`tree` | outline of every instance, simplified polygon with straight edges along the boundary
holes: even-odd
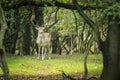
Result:
[[[115,14],[113,14],[108,17],[109,21],[108,31],[107,35],[108,33],[107,39],[104,41],[101,40],[100,35],[98,29],[94,28],[97,27],[93,22],[93,21],[86,16],[81,9],[82,8],[78,6],[77,0],[73,0],[73,2],[79,13],[89,25],[93,28],[95,37],[98,43],[99,47],[99,48],[102,52],[103,58],[103,71],[101,75],[101,78],[99,79],[104,80],[119,80],[120,78],[119,76],[120,72],[120,60],[119,58],[120,52],[119,48],[120,50],[119,42],[120,44],[120,38],[118,37],[120,33],[120,29],[119,31],[120,27],[119,28],[120,24],[120,23],[116,21],[119,21],[120,19],[119,15],[117,13],[116,17]],[[118,8],[117,11],[118,12],[119,12]]]
[[[4,74],[4,79],[6,80],[10,80],[9,75],[9,70],[6,62],[4,48],[3,43],[5,32],[7,28],[7,24],[5,19],[4,12],[1,5],[1,1],[0,4],[0,67],[1,67]]]
[[[62,0],[61,2],[57,0],[49,1],[37,1],[33,0],[27,1],[27,0],[25,1],[21,1],[14,3],[11,5],[7,5],[7,3],[4,3],[3,5],[4,10],[14,9],[19,8],[19,7],[28,5],[35,6],[39,6],[44,7],[45,5],[52,6],[62,7],[68,9],[77,10],[78,12],[93,31],[94,40],[98,43],[99,47],[99,48],[102,52],[103,58],[103,72],[102,72],[100,80],[120,80],[119,74],[120,74],[120,43],[120,36],[119,38],[120,30],[120,23],[118,22],[120,19],[120,17],[119,12],[120,14],[119,8],[120,10],[119,5],[120,1],[118,0],[111,0],[113,1],[105,0],[106,1],[102,0],[103,1],[98,0],[99,4],[100,2],[100,7],[97,3],[97,8],[96,5],[89,5],[89,2],[90,1],[90,3],[93,3],[94,0],[83,0],[78,2],[78,0],[72,0],[72,3],[67,3],[67,1],[66,0]],[[108,25],[107,38],[103,41],[100,36],[98,25],[86,15],[83,11],[84,10],[90,9],[95,10],[96,8],[99,9],[105,9],[109,10],[107,11],[109,15],[108,16]],[[88,2],[88,4],[85,4],[86,1]],[[81,5],[82,1],[84,3]]]

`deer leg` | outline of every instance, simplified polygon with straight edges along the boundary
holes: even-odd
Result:
[[[44,60],[44,47],[42,47],[42,60]]]
[[[38,59],[40,59],[40,46],[38,46]]]
[[[51,59],[50,55],[52,51],[51,46],[49,46],[48,49],[48,58]]]
[[[45,46],[44,48],[45,52],[44,53],[44,59],[45,57],[47,52],[47,48]]]

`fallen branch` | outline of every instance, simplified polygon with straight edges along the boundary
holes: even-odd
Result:
[[[97,78],[93,76],[93,77],[88,78],[87,80],[99,80]]]
[[[76,80],[76,79],[68,75],[63,71],[59,71],[62,72],[63,80],[67,79],[72,80]]]

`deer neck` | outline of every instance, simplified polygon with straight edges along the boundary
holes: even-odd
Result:
[[[44,32],[40,33],[41,32],[38,32],[38,36],[42,38],[43,36],[44,38]]]
[[[46,41],[44,34],[44,32],[40,33],[38,33],[38,38],[37,39],[38,43],[45,43]]]

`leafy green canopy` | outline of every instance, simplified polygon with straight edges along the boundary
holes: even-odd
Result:
[[[112,4],[109,6],[104,10],[105,14],[107,14],[107,16],[111,16],[118,17],[119,16],[120,18],[120,4],[118,3],[114,3],[116,4]]]

